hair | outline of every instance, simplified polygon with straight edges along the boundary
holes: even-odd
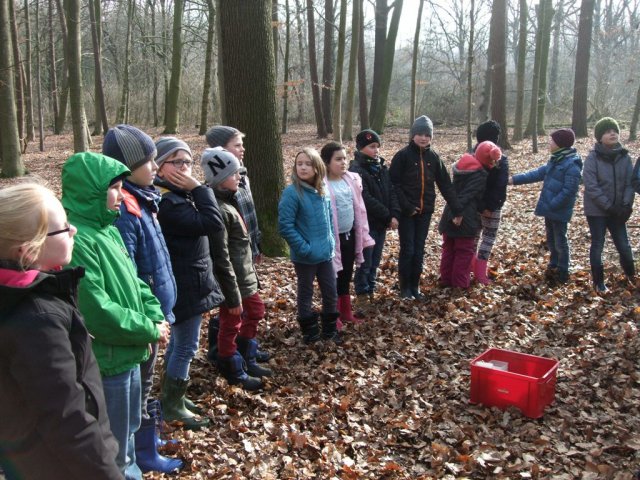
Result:
[[[297,158],[302,154],[306,154],[311,161],[313,169],[315,174],[312,185],[318,192],[322,196],[324,196],[324,178],[326,174],[326,167],[317,151],[315,149],[307,147],[298,152],[295,157],[291,175],[292,182],[300,192],[302,187],[301,186],[302,180],[297,176],[296,169]]]
[[[337,142],[332,141],[324,145],[320,151],[320,155],[325,165],[329,165],[333,156],[335,152],[341,150],[345,150],[344,146]]]
[[[49,219],[47,205],[56,197],[50,190],[43,186],[35,183],[24,183],[0,189],[0,254],[3,259],[16,261],[24,271],[31,266],[38,257],[47,237]],[[22,253],[18,252],[19,247],[23,247]]]

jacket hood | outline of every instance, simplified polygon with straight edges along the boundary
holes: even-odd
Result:
[[[484,168],[480,161],[474,156],[466,152],[452,167],[454,173],[457,173],[461,174],[474,172],[480,170]]]
[[[628,154],[628,150],[618,143],[617,147],[611,148],[606,146],[600,142],[597,142],[594,147],[595,152],[601,157],[607,161],[612,162],[617,158],[624,155]]]
[[[101,154],[90,152],[83,152],[72,155],[65,163],[62,172],[62,204],[67,211],[71,221],[96,228],[102,228],[112,224],[118,216],[119,212],[109,210],[106,205],[107,191],[113,179],[120,176],[130,175],[130,170],[121,162]]]

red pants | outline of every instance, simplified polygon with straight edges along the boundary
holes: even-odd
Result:
[[[218,355],[221,357],[228,357],[233,355],[237,350],[236,337],[239,336],[250,339],[255,338],[257,329],[258,322],[265,317],[265,306],[258,293],[256,293],[248,297],[242,299],[243,314],[239,315],[233,315],[229,313],[229,309],[224,305],[220,306],[219,322],[218,345]]]
[[[440,281],[442,285],[455,287],[466,288],[470,287],[470,267],[472,259],[475,254],[475,237],[450,237],[443,233],[442,254],[440,268]]]

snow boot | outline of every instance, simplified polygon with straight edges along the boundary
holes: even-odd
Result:
[[[340,319],[344,322],[350,322],[355,324],[359,324],[363,322],[365,318],[354,316],[351,303],[351,298],[349,294],[344,295],[340,295],[338,298],[338,310],[340,315]]]
[[[208,361],[213,365],[216,365],[218,352],[217,340],[219,329],[219,316],[215,316],[210,318],[208,329],[209,348],[207,354]],[[270,359],[270,355],[268,352],[260,350],[258,343],[258,348],[256,352],[256,361],[260,363],[267,363]],[[188,404],[186,408],[189,408]]]
[[[257,363],[256,354],[258,345],[256,340],[237,336],[236,341],[238,350],[246,362],[246,370],[248,374],[253,377],[263,377],[272,376],[273,374],[272,370],[261,366]]]
[[[298,317],[298,322],[300,326],[303,337],[304,344],[310,344],[320,340],[320,329],[318,323],[318,313],[312,313],[311,315],[304,317]]]
[[[399,280],[400,298],[403,299],[410,300],[414,299],[414,297],[408,280],[402,276],[400,276]]]
[[[246,370],[246,365],[244,360],[240,353],[237,350],[234,354],[228,357],[222,357],[218,356],[217,365],[220,372],[230,385],[235,385],[239,384],[247,391],[256,391],[262,388],[263,384],[261,379],[249,375]]]
[[[342,339],[339,332],[338,332],[336,324],[339,317],[339,313],[335,312],[336,313],[324,313],[321,315],[322,331],[322,339],[332,341],[337,344],[342,343]]]
[[[474,264],[474,276],[476,281],[484,285],[492,284],[492,281],[488,278],[487,273],[488,266],[487,265],[488,261],[484,260],[474,257],[475,263],[473,260],[471,264]]]
[[[143,473],[149,472],[172,473],[177,471],[183,468],[184,464],[182,460],[175,458],[169,458],[159,454],[157,450],[159,443],[159,438],[157,428],[159,419],[157,411],[148,409],[150,417],[147,419],[143,419],[140,428],[135,434],[136,463]]]
[[[163,395],[161,405],[162,403],[163,414],[166,421],[179,421],[183,423],[185,428],[191,430],[197,430],[209,424],[209,418],[203,418],[199,419],[194,413],[187,409],[185,402],[185,397],[189,381],[189,379],[182,380],[165,375],[163,380],[162,391]]]

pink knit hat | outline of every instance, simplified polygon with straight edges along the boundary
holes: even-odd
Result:
[[[501,149],[496,145],[492,142],[488,141],[484,141],[477,146],[475,152],[475,156],[482,165],[487,168],[493,168],[496,162],[501,158],[502,154]]]

